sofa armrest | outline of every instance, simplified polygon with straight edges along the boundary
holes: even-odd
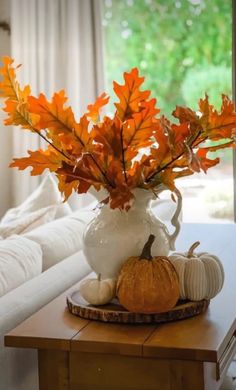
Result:
[[[80,250],[36,277],[28,281],[0,298],[0,335],[1,335],[9,331],[64,291],[87,275],[91,270],[82,251]]]
[[[87,263],[82,251],[79,251],[49,269],[41,274],[8,293],[0,298],[0,390],[38,390],[38,374],[37,351],[4,347],[4,335],[20,323],[60,294],[90,273],[91,269]]]

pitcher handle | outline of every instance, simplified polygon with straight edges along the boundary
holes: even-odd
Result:
[[[171,224],[175,227],[173,234],[168,234],[170,250],[175,250],[175,242],[178,235],[179,234],[181,225],[180,226],[179,218],[182,208],[182,196],[180,192],[176,187],[174,191],[173,191],[177,197],[177,205],[176,210],[171,220]]]

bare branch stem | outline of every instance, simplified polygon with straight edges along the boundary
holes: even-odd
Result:
[[[121,141],[122,157],[122,161],[124,173],[125,182],[127,183],[126,165],[125,156],[124,146],[123,141],[123,129],[121,129]]]
[[[45,141],[58,152],[66,158],[71,161],[73,160],[66,154],[61,150],[58,148],[50,141],[41,133],[37,129],[33,128],[31,129],[35,132]]]

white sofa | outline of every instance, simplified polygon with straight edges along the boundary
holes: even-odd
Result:
[[[4,335],[57,296],[71,286],[80,280],[91,272],[81,249],[82,245],[81,237],[84,225],[90,220],[93,214],[90,212],[79,212],[46,224],[30,231],[23,236],[37,243],[41,246],[43,258],[43,272],[0,297],[0,390],[38,390],[38,378],[37,355],[36,351],[27,349],[17,349],[4,347]],[[60,253],[57,257],[54,252],[56,246]],[[66,234],[70,235],[70,241],[67,247],[68,239],[65,238]],[[56,243],[56,235],[63,237]],[[62,231],[66,227],[70,227],[71,231]],[[62,258],[65,253],[70,253],[68,257]]]

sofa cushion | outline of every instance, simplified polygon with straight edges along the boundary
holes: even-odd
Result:
[[[27,232],[37,227],[54,220],[58,207],[58,205],[53,205],[51,206],[45,207],[36,211],[34,211],[26,215],[22,215],[21,217],[15,219],[10,222],[0,223],[0,235],[2,238],[6,238],[14,234],[22,234]]]
[[[42,182],[37,188],[22,204],[17,207],[8,210],[1,220],[1,224],[9,224],[16,221],[17,218],[27,217],[30,213],[46,208],[44,207],[59,205],[55,211],[55,218],[60,218],[71,213],[71,209],[67,202],[63,203],[62,201],[62,197],[59,191],[56,183],[53,178],[51,173],[43,178]]]
[[[14,289],[28,280],[38,275],[42,272],[42,252],[40,246],[36,243],[26,238],[19,236],[12,236],[11,238],[4,240],[0,240],[0,296],[4,295],[9,291]]]
[[[58,219],[47,224],[39,227],[23,235],[27,238],[36,242],[41,246],[43,254],[43,271],[49,268],[67,257],[78,251],[82,248],[82,237],[86,225],[95,214],[89,210],[83,211],[81,210],[66,217]]]

